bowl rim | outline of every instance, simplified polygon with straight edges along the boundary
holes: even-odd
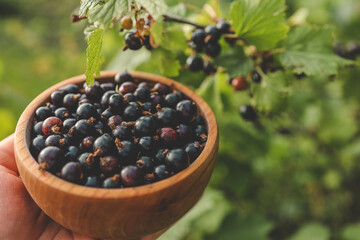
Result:
[[[36,108],[48,101],[51,93],[61,87],[71,83],[80,84],[85,81],[85,75],[80,75],[72,77],[51,86],[36,97],[26,108],[22,114],[16,126],[14,148],[16,156],[16,162],[19,169],[19,164],[22,164],[25,169],[36,179],[46,185],[50,188],[54,188],[65,193],[81,197],[89,197],[99,199],[105,199],[132,198],[151,194],[168,189],[187,178],[201,167],[205,168],[211,165],[211,156],[217,153],[218,147],[218,128],[214,113],[203,99],[192,90],[180,83],[171,79],[158,75],[142,72],[128,71],[134,78],[152,82],[160,82],[172,87],[181,91],[190,99],[195,102],[201,114],[204,118],[208,129],[208,138],[204,149],[197,159],[185,169],[174,175],[166,179],[150,184],[132,187],[109,189],[88,187],[72,183],[62,179],[48,172],[43,172],[38,169],[38,164],[29,151],[30,131],[32,121]],[[104,80],[113,78],[119,71],[102,71],[99,76],[94,80]]]

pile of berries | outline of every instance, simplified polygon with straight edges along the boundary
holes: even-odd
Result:
[[[205,26],[205,29],[198,28],[193,31],[191,36],[191,40],[189,43],[190,47],[194,50],[195,55],[189,56],[186,62],[189,70],[195,72],[203,70],[206,75],[212,74],[216,72],[216,67],[209,60],[203,61],[203,58],[196,54],[206,52],[206,59],[218,57],[221,52],[221,46],[218,41],[219,41],[222,34],[226,34],[233,33],[230,24],[223,20],[217,23],[216,26],[212,25]]]
[[[181,92],[161,83],[154,84],[135,79],[128,72],[120,72],[114,78],[114,82],[100,84],[96,81],[93,86],[84,84],[83,88],[70,84],[59,89],[51,94],[49,102],[36,110],[33,122],[31,144],[31,152],[33,156],[37,160],[42,171],[48,171],[68,181],[91,187],[118,188],[135,186],[152,183],[169,177],[181,171],[191,164],[201,153],[207,141],[207,130],[204,119],[198,112],[197,106]]]

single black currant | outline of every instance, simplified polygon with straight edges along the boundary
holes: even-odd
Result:
[[[249,121],[255,121],[257,117],[257,115],[255,109],[250,105],[245,105],[240,107],[240,114],[244,120]]]
[[[125,42],[128,48],[132,50],[137,50],[141,48],[142,47],[142,43],[139,36],[135,35],[137,34],[135,33],[130,32],[125,35]]]
[[[166,166],[162,164],[163,165],[159,165],[155,167],[154,172],[155,178],[158,180],[162,180],[168,178],[170,175],[168,171]]]
[[[143,174],[140,168],[136,167],[138,166],[129,165],[122,169],[121,174],[121,180],[124,185],[128,187],[137,186],[141,184],[143,180]]]
[[[154,117],[146,116],[141,116],[136,122],[134,128],[136,136],[150,136],[154,135],[156,127],[155,122],[156,121],[152,118]]]
[[[209,56],[213,58],[217,57],[221,52],[221,45],[219,43],[215,42],[210,42],[205,45],[205,53]]]
[[[101,181],[100,177],[99,177],[95,175],[96,176],[88,176],[86,179],[85,186],[92,187],[97,187],[95,188],[101,187],[102,184]]]
[[[196,143],[190,143],[185,146],[185,151],[188,155],[190,160],[190,162],[192,162],[196,159],[197,159],[201,152],[202,151],[201,146],[198,142],[194,142]]]
[[[260,74],[256,71],[254,73],[253,71],[252,78],[252,79],[254,83],[261,83],[262,78]]]
[[[106,176],[110,176],[116,173],[119,169],[119,161],[117,157],[113,156],[105,156],[100,158],[100,172],[104,174]]]
[[[59,165],[61,165],[61,163],[65,162],[65,158],[63,150],[57,147],[51,146],[47,147],[45,147],[40,153],[38,156],[38,162],[40,166],[40,169],[45,170],[51,171],[56,170]]]
[[[147,156],[141,156],[136,162],[137,167],[140,168],[143,173],[149,173],[153,171],[154,165],[154,161],[151,157]]]
[[[186,152],[182,149],[171,149],[167,154],[165,159],[165,163],[166,165],[171,171],[178,172],[186,168],[189,164],[189,157]]]
[[[66,180],[75,183],[79,183],[83,178],[84,177],[81,165],[77,162],[70,162],[66,164],[65,164],[63,168],[61,170],[61,177]]]
[[[83,103],[85,104],[81,104],[77,109],[76,112],[78,119],[88,119],[92,117],[98,119],[99,117],[97,110],[95,106],[89,103]]]
[[[122,72],[120,72],[115,75],[114,80],[116,84],[120,85],[125,82],[131,82],[133,81],[133,77],[126,71]]]
[[[190,122],[195,116],[197,112],[197,108],[194,102],[193,102],[189,100],[182,100],[176,105],[176,109],[181,120],[185,122]]]
[[[189,70],[195,72],[200,71],[202,70],[204,66],[202,58],[198,56],[189,56],[186,61],[187,67],[188,65]]]
[[[176,126],[177,124],[178,116],[177,118],[177,113],[174,109],[165,107],[159,112],[157,117],[159,121],[161,126]]]
[[[35,114],[35,118],[39,121],[42,121],[51,116],[52,114],[51,110],[47,107],[40,107],[36,110]]]

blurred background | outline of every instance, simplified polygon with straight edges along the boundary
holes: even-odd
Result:
[[[224,117],[218,116],[221,138],[219,157],[210,185],[199,204],[161,238],[163,240],[232,239],[258,240],[275,239],[306,240],[312,239],[321,240],[353,240],[360,239],[360,69],[353,67],[342,70],[337,78],[306,78],[293,84],[288,109],[262,120],[264,129],[259,129],[250,123],[243,121],[237,112]],[[76,12],[80,1],[66,0],[59,1],[37,0],[0,0],[0,140],[12,133],[23,110],[32,99],[48,87],[66,78],[85,73],[86,45],[83,33],[86,22],[71,24],[71,14]],[[307,16],[307,23],[335,26],[334,35],[338,43],[349,49],[353,43],[360,43],[360,0],[287,0],[287,15],[291,16],[295,13]],[[137,52],[130,62],[128,52],[122,53],[123,41],[115,31],[106,33],[103,52],[106,60],[102,69],[135,69],[157,72],[148,62],[149,54],[146,50]],[[176,79],[195,89],[199,87],[205,75],[181,73]],[[201,0],[191,3],[201,7],[208,1]],[[211,96],[203,96],[216,109]],[[219,1],[225,9],[231,1]],[[239,107],[244,99],[238,95]],[[166,1],[171,5],[174,1]]]

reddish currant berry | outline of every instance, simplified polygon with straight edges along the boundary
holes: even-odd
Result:
[[[46,119],[45,120],[42,125],[42,130],[45,135],[45,136],[49,136],[53,134],[61,134],[61,133],[63,126],[62,122],[59,118],[55,117],[50,117]]]
[[[121,27],[124,29],[131,29],[133,25],[133,22],[130,16],[124,16],[121,20]]]
[[[235,91],[239,91],[246,90],[249,86],[248,82],[246,80],[244,77],[237,77],[232,79],[231,83]]]

